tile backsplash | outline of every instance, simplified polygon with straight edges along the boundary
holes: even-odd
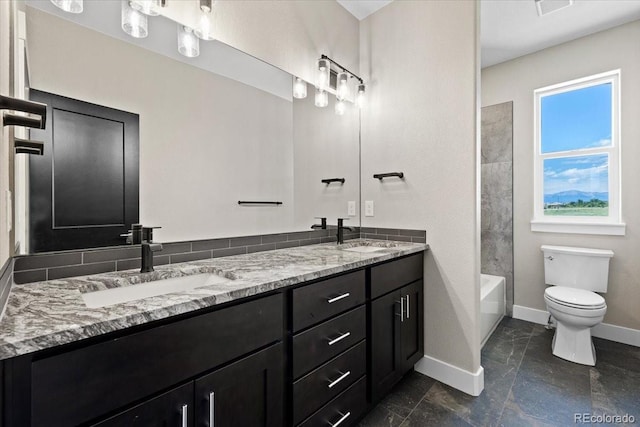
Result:
[[[70,251],[36,255],[16,256],[13,271],[13,276],[15,284],[23,284],[69,277],[140,268],[141,252],[139,245]],[[183,242],[163,243],[163,250],[154,254],[154,265],[170,264],[278,249],[337,241],[335,226],[330,226],[325,230],[318,230],[202,240]],[[353,231],[345,231],[344,238],[348,240],[362,237],[366,238],[426,243],[426,232],[419,230],[376,228],[357,228]]]

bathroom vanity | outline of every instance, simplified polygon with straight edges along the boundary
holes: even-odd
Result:
[[[323,244],[164,266],[145,274],[129,271],[15,286],[0,326],[3,385],[3,426],[127,425],[210,426],[354,425],[423,355],[423,324],[422,301],[424,244],[376,242],[361,240],[342,245]],[[204,274],[215,275],[226,279],[216,284],[89,309],[82,295],[144,285],[147,280],[187,277]]]

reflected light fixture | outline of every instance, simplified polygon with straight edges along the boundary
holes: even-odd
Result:
[[[293,97],[298,99],[302,99],[306,98],[307,94],[307,85],[305,81],[298,77],[294,77],[293,88]]]
[[[322,90],[326,90],[329,88],[330,80],[330,60],[322,58],[317,61],[316,76],[316,87]]]
[[[341,116],[345,114],[346,108],[346,102],[343,100],[339,100],[339,98],[336,102],[335,107],[335,112],[336,114]]]
[[[316,88],[315,97],[315,106],[318,107],[323,108],[328,106],[328,92],[319,88]]]
[[[337,77],[337,82],[336,95],[339,100],[346,100],[349,95],[348,78],[348,74],[345,72],[340,72]]]
[[[130,5],[133,9],[138,11],[148,16],[158,16],[159,12],[158,7],[159,5],[157,0],[130,0]]]
[[[127,0],[121,0],[121,27],[125,32],[135,38],[145,38],[148,34],[148,27],[147,16],[139,11],[132,8],[130,2]]]
[[[365,85],[363,84],[359,84],[356,99],[356,104],[357,104],[359,108],[363,108],[364,105],[366,101],[365,92]]]
[[[177,26],[178,48],[179,53],[186,57],[193,58],[199,56],[199,40],[194,33],[193,29],[178,23]]]
[[[83,0],[51,0],[51,3],[62,10],[66,12],[78,14],[83,12]]]
[[[199,39],[206,40],[214,40],[214,38],[211,21],[213,8],[213,0],[200,0],[199,3],[201,12],[200,20],[197,28],[194,29],[194,33]]]

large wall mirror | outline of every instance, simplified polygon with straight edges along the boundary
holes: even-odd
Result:
[[[26,1],[26,42],[28,86],[35,90],[137,115],[139,126],[139,223],[163,227],[154,233],[155,241],[166,242],[310,230],[315,217],[327,217],[329,224],[336,224],[336,218],[349,216],[348,203],[354,201],[359,212],[359,112],[352,104],[343,115],[335,115],[332,102],[325,108],[314,107],[314,86],[308,83],[308,96],[303,99],[292,98],[292,75],[224,44],[214,41],[200,42],[200,56],[187,59],[178,53],[176,45],[176,23],[161,16],[149,18],[149,37],[142,39],[131,38],[120,29],[120,1],[86,1],[84,13],[77,15],[64,13],[47,1]],[[40,159],[16,154],[15,175],[15,241],[18,254],[41,252],[29,244],[38,230],[28,224],[39,214],[30,209],[30,195],[34,190],[30,181]],[[65,148],[54,132],[52,143],[44,145],[52,154],[52,180],[60,173],[55,168],[74,167],[74,161],[61,161]],[[97,171],[85,167],[74,172],[78,181],[93,182],[93,191],[99,191],[99,181],[90,178]],[[60,203],[76,200],[78,210],[86,209],[81,203],[93,197],[64,197]],[[238,201],[275,201],[278,205],[240,205]],[[77,248],[98,247],[89,234]],[[56,183],[49,190],[55,215]],[[360,226],[359,214],[351,216],[350,226]],[[344,178],[344,182],[322,183],[326,178]],[[75,218],[88,215],[66,215]]]

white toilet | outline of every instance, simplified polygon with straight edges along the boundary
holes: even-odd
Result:
[[[594,292],[607,292],[609,263],[614,254],[611,250],[592,249],[545,245],[540,248],[544,254],[545,283],[550,286],[545,289],[544,297],[548,311],[557,322],[557,326],[552,345],[553,355],[577,363],[594,366],[596,361],[595,351],[591,338],[591,328],[602,322],[607,308],[604,298]]]

